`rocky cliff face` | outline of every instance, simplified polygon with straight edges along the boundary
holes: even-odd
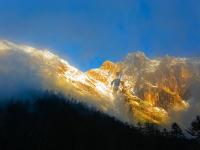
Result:
[[[187,59],[183,58],[165,57],[152,60],[148,58],[142,53],[138,52],[139,53],[129,54],[124,61],[118,63],[114,63],[107,61],[98,69],[91,70],[87,72],[90,77],[100,81],[111,89],[113,95],[117,95],[116,97],[122,96],[124,100],[124,104],[127,108],[127,113],[131,114],[134,119],[141,121],[148,121],[156,123],[166,122],[169,118],[168,113],[172,111],[182,111],[188,108],[190,104],[186,101],[191,97],[191,92],[189,86],[191,81],[195,79],[194,71],[191,68],[191,64],[193,67],[193,63]],[[119,81],[117,87],[111,83]]]
[[[39,50],[28,46],[18,45],[5,41],[0,41],[0,80],[6,77],[8,78],[12,75],[21,72],[29,75],[31,77],[25,79],[28,83],[36,74],[41,85],[40,89],[47,90],[51,90],[56,92],[60,92],[67,96],[71,95],[71,96],[96,108],[125,122],[132,123],[136,121],[144,122],[163,123],[167,122],[170,119],[169,112],[173,111],[176,112],[188,109],[190,106],[187,100],[191,99],[197,92],[194,93],[194,86],[199,87],[200,75],[200,64],[199,59],[194,60],[183,58],[166,57],[162,58],[152,59],[147,58],[143,53],[139,52],[128,55],[123,61],[115,63],[106,60],[99,68],[93,69],[86,72],[82,72],[54,54],[46,50]],[[16,64],[9,65],[14,60],[21,66],[25,65],[33,69],[14,67]],[[12,82],[12,86],[16,83],[16,87],[20,87],[19,82]],[[9,85],[9,78],[5,85],[5,86]],[[7,89],[9,92],[9,87]]]

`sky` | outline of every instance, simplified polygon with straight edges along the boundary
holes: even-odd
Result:
[[[142,51],[150,58],[167,55],[185,57],[200,57],[200,0],[0,0],[0,39],[4,39],[21,44],[27,44],[39,48],[47,48],[65,59],[73,65],[84,71],[92,68],[99,67],[105,60],[118,61],[122,60],[129,52]]]

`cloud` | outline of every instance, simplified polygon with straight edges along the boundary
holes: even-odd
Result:
[[[33,62],[28,55],[19,51],[15,50],[2,50],[1,48],[0,53],[0,89],[1,93],[0,95],[0,99],[11,98],[15,97],[24,96],[29,92],[34,91],[41,90],[41,81],[40,83],[41,78],[36,67],[36,64],[34,67]],[[1,47],[2,49],[2,44]]]
[[[46,91],[49,91],[63,94],[64,96],[68,96],[72,97],[80,102],[84,102],[88,106],[104,112],[114,116],[118,115],[113,113],[115,108],[113,102],[108,97],[100,96],[102,95],[96,96],[91,87],[87,86],[87,83],[82,84],[82,81],[87,80],[87,78],[85,74],[72,66],[70,66],[67,62],[50,52],[51,51],[37,49],[27,46],[14,44],[7,41],[0,41],[0,100],[6,100],[12,98],[31,98],[32,94],[39,94]],[[65,72],[69,73],[66,78]],[[91,90],[91,93],[88,91]]]

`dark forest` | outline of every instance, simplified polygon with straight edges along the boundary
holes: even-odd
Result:
[[[197,116],[186,131],[190,135],[190,139],[184,135],[184,131],[180,128],[178,124],[173,123],[170,129],[159,129],[156,125],[148,123],[144,124],[138,123],[138,125],[132,126],[125,124],[99,112],[88,108],[82,104],[72,102],[71,98],[67,99],[59,95],[57,95],[47,92],[42,96],[31,101],[29,100],[12,99],[2,106],[0,110],[0,150],[57,150],[70,149],[68,150],[77,149],[119,149],[126,150],[130,149],[135,150],[152,149],[167,150],[171,149],[192,150],[200,150],[200,145],[199,141],[200,137],[200,118]]]

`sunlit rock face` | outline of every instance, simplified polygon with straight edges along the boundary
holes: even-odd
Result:
[[[156,123],[164,122],[169,119],[168,112],[171,111],[180,111],[188,108],[189,104],[185,101],[184,96],[186,94],[187,86],[189,82],[192,77],[192,73],[186,60],[186,59],[167,57],[154,60],[149,59],[142,53],[132,54],[128,55],[124,63],[123,73],[124,75],[124,82],[128,82],[128,88],[126,89],[131,89],[133,95],[150,105],[151,106],[147,106],[147,109],[152,108],[149,110],[159,110],[156,116],[149,118],[148,117],[157,113],[153,112],[154,113],[149,112],[147,115],[147,120],[152,121]],[[141,116],[136,116],[140,121]],[[143,113],[147,112],[145,109]]]
[[[124,122],[130,123],[134,123],[138,121],[143,122],[151,122],[160,124],[169,122],[171,117],[169,112],[178,112],[186,110],[190,107],[189,100],[200,95],[193,91],[199,87],[200,81],[200,62],[198,58],[194,60],[183,58],[166,57],[162,58],[152,59],[147,58],[143,53],[139,52],[127,55],[127,56],[123,61],[115,63],[108,61],[106,61],[98,68],[83,72],[72,66],[69,63],[57,56],[47,50],[41,50],[23,45],[18,45],[5,41],[0,41],[0,80],[4,86],[4,88],[0,89],[4,94],[4,98],[9,96],[14,97],[20,88],[20,94],[27,93],[27,89],[41,90],[42,91],[48,90],[64,94],[66,96],[70,96],[95,108]],[[21,86],[22,82],[27,84]],[[17,76],[23,76],[21,78]]]
[[[98,69],[90,70],[87,74],[92,77],[103,82],[107,86],[112,86],[112,82],[118,79],[120,82],[116,91],[113,86],[113,94],[117,97],[122,96],[124,101],[124,105],[127,105],[127,114],[132,115],[132,118],[139,121],[147,121],[157,123],[167,122],[169,118],[168,113],[170,111],[180,111],[188,108],[189,104],[185,101],[184,96],[188,95],[186,92],[188,83],[192,77],[192,73],[186,60],[186,59],[175,58],[169,57],[162,58],[155,60],[151,60],[146,57],[143,53],[137,52],[139,53],[129,54],[125,60],[125,61],[118,63],[114,63],[107,61]]]

